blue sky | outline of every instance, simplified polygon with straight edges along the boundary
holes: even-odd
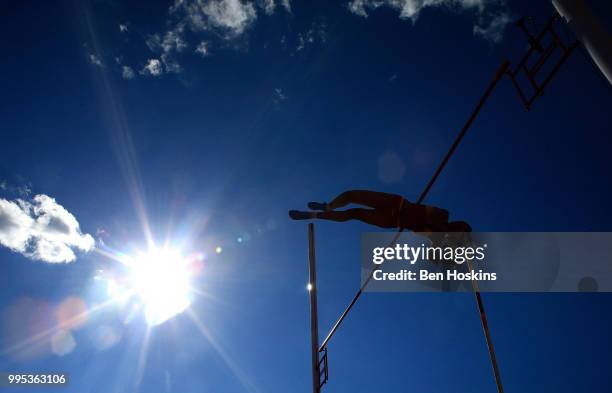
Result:
[[[1,87],[0,199],[26,210],[17,200],[42,209],[36,194],[54,198],[47,211],[73,224],[61,243],[73,250],[75,261],[58,264],[42,245],[55,241],[52,222],[40,223],[29,244],[40,248],[18,250],[19,238],[0,250],[3,272],[0,276],[2,321],[0,371],[67,371],[73,380],[65,392],[309,392],[310,380],[306,225],[288,220],[287,212],[312,200],[328,200],[345,189],[363,188],[394,192],[415,200],[504,57],[516,63],[527,46],[524,37],[509,21],[528,14],[539,27],[553,11],[549,2],[457,1],[424,7],[423,2],[397,2],[416,6],[400,9],[384,2],[312,1],[270,2],[187,0],[180,2],[49,2],[5,4],[0,29],[5,40],[0,68]],[[580,52],[574,53],[530,113],[523,109],[509,80],[504,78],[428,197],[428,203],[449,209],[453,218],[467,221],[477,231],[610,231],[610,89]],[[371,293],[364,295],[329,347],[330,383],[323,390],[331,392],[491,392],[495,388],[472,294]],[[609,294],[484,294],[484,299],[506,391],[608,392],[612,324]],[[35,348],[12,346],[51,327],[67,298],[91,311],[107,297],[97,272],[120,270],[116,261],[90,249],[89,234],[99,248],[129,255],[148,246],[144,218],[155,242],[182,245],[184,253],[201,255],[204,269],[194,284],[208,296],[196,296],[190,308],[199,317],[199,327],[185,312],[149,331],[141,315],[116,304],[89,314],[88,319],[56,339],[64,350],[49,350],[52,334],[42,335]],[[353,223],[317,223],[320,329],[323,336],[359,286],[359,234],[372,228]],[[609,27],[612,13],[605,1],[591,2]]]

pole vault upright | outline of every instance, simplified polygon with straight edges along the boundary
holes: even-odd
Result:
[[[318,318],[317,305],[316,263],[315,254],[314,223],[308,223],[308,230],[309,252],[309,279],[308,288],[310,296],[310,311],[311,333],[311,345],[312,367],[312,381],[313,393],[320,393],[320,373],[319,350]]]

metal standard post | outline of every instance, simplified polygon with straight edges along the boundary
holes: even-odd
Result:
[[[308,288],[310,295],[310,310],[311,332],[311,345],[312,367],[312,373],[313,393],[320,393],[320,377],[319,354],[319,344],[317,302],[316,268],[314,232],[314,224],[308,223],[308,230],[309,252],[309,281]]]

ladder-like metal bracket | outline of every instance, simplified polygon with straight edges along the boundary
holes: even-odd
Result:
[[[575,40],[571,43],[563,42],[559,35],[555,29],[555,25],[559,21],[563,22],[559,14],[556,11],[542,30],[537,36],[533,36],[528,30],[525,24],[525,18],[518,21],[517,25],[527,36],[530,47],[516,67],[512,70],[506,71],[511,79],[525,108],[529,111],[532,107],[535,100],[543,94],[545,88],[578,45],[579,41]],[[530,89],[526,89],[519,84],[518,77],[524,77],[528,80]],[[561,51],[556,60],[552,56]],[[543,71],[545,66],[551,70],[547,72]],[[539,76],[544,73],[543,77]]]
[[[328,363],[327,348],[324,348],[322,352],[323,352],[318,364],[319,368],[320,376],[319,389],[320,389],[327,383],[328,379]]]

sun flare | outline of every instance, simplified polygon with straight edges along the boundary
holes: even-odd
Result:
[[[158,325],[184,311],[191,304],[190,283],[191,275],[189,271],[187,261],[177,251],[166,249],[154,249],[139,257],[131,264],[129,282],[135,296],[141,301],[144,308],[144,315],[148,325]]]

